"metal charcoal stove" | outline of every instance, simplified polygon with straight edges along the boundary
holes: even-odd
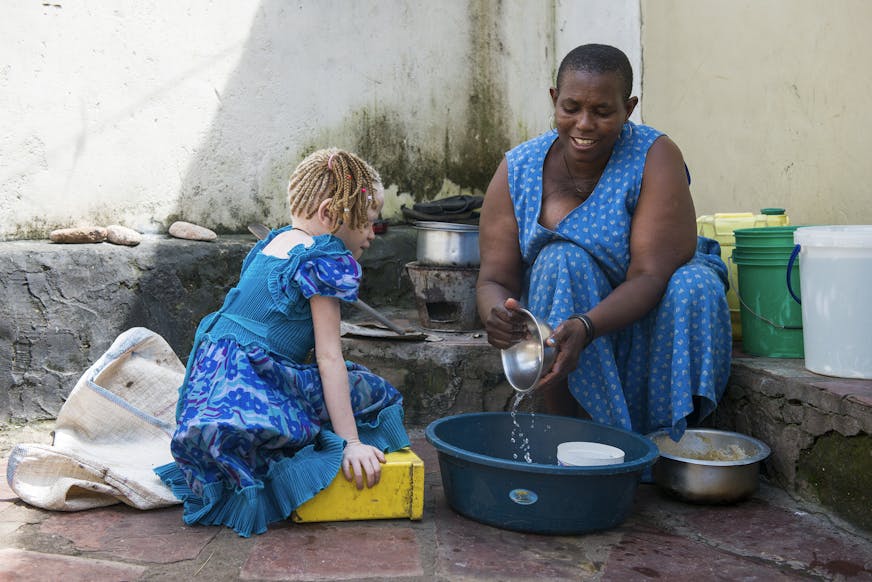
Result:
[[[481,329],[482,325],[477,313],[475,286],[479,270],[479,266],[449,266],[426,264],[415,261],[405,265],[414,289],[415,303],[421,326],[426,329],[449,331],[465,331]]]

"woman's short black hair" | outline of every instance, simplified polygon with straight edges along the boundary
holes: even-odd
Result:
[[[585,71],[599,74],[615,72],[621,77],[624,85],[624,99],[629,99],[632,91],[633,77],[632,67],[625,53],[613,46],[600,44],[586,44],[575,48],[566,55],[561,62],[557,73],[556,86],[559,91],[565,71]]]

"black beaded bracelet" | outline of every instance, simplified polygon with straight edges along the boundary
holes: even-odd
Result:
[[[586,331],[586,340],[584,345],[585,349],[595,338],[595,327],[590,317],[585,314],[574,314],[569,317],[569,319],[576,319],[582,322],[585,327]]]

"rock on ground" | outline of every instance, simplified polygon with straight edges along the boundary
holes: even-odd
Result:
[[[217,238],[217,234],[213,231],[205,227],[182,221],[177,221],[170,226],[168,231],[171,236],[178,238],[190,240],[208,241],[212,241]]]
[[[135,230],[119,225],[111,225],[107,227],[107,241],[113,244],[128,246],[135,246],[141,243],[142,239],[142,235]]]
[[[85,227],[58,229],[51,232],[49,237],[52,242],[73,244],[86,243],[97,243],[105,241],[108,235],[107,229],[99,226],[91,226]]]

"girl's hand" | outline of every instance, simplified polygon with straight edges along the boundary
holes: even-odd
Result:
[[[517,315],[521,305],[516,299],[509,298],[503,304],[492,308],[485,323],[485,327],[488,337],[488,343],[500,349],[505,349],[524,338],[526,331],[526,325],[523,319]]]
[[[342,469],[345,477],[348,481],[355,480],[357,489],[362,490],[364,486],[363,476],[366,475],[367,479],[366,484],[370,488],[380,481],[381,464],[386,462],[384,453],[375,447],[362,443],[358,440],[348,441],[343,452]]]

